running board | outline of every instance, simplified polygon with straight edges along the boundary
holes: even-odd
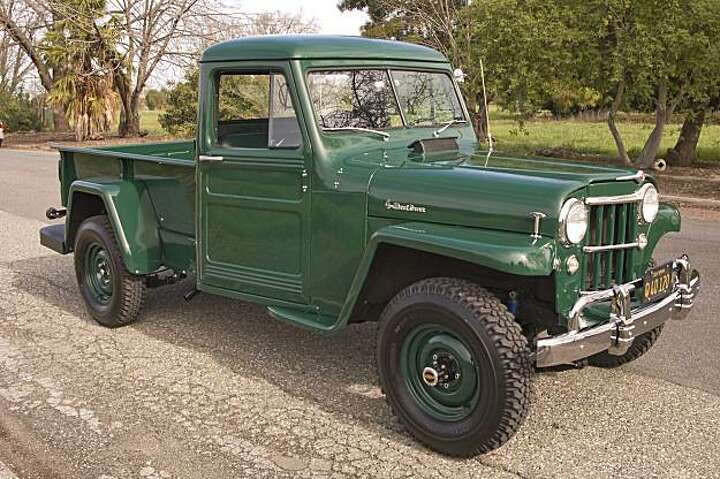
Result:
[[[326,334],[332,333],[337,321],[337,317],[330,315],[321,314],[315,311],[308,311],[304,309],[298,309],[285,307],[269,306],[267,309],[270,315],[277,319],[291,323],[302,328]]]

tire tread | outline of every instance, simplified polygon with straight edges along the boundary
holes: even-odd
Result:
[[[484,288],[470,281],[445,277],[438,277],[420,281],[404,289],[389,302],[381,316],[380,322],[388,320],[387,314],[392,308],[393,304],[411,295],[432,293],[459,304],[473,316],[475,320],[482,324],[494,344],[504,370],[505,378],[505,396],[502,416],[497,429],[486,441],[475,446],[470,450],[457,453],[442,451],[446,454],[457,457],[469,457],[485,453],[498,448],[510,439],[518,429],[528,413],[530,404],[532,367],[527,340],[520,326],[504,304],[494,295]],[[386,399],[393,413],[408,432],[419,442],[432,449],[436,447],[420,438],[394,409],[392,404],[386,394]]]

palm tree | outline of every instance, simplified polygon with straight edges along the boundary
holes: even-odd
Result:
[[[44,50],[46,57],[56,64],[66,65],[65,75],[54,84],[49,97],[52,104],[64,109],[68,119],[75,130],[76,140],[81,141],[96,136],[110,128],[119,105],[117,93],[113,89],[112,73],[98,56],[101,38],[106,40],[112,36],[112,31],[97,24],[105,13],[105,0],[52,0],[55,8],[63,13],[62,18],[55,22],[52,30],[48,32],[45,39]]]

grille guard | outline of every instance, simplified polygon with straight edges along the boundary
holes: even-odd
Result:
[[[692,308],[701,285],[699,272],[691,269],[686,255],[672,262],[677,275],[672,293],[658,301],[632,309],[629,296],[643,280],[640,279],[604,290],[585,293],[581,296],[571,310],[569,320],[570,332],[556,336],[538,339],[535,357],[537,367],[546,367],[564,364],[572,364],[580,360],[604,351],[617,355],[623,355],[628,350],[635,338],[663,324],[669,319],[685,319]],[[583,310],[593,304],[604,302],[612,300],[613,309],[608,323],[582,330],[578,329]]]

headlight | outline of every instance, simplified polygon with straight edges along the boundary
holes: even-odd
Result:
[[[573,198],[565,202],[561,209],[559,219],[561,239],[567,243],[576,244],[581,242],[584,238],[588,228],[589,216],[588,210],[583,201]]]
[[[655,187],[651,184],[647,184],[642,187],[641,216],[646,223],[652,223],[656,217],[659,209],[659,196]]]

